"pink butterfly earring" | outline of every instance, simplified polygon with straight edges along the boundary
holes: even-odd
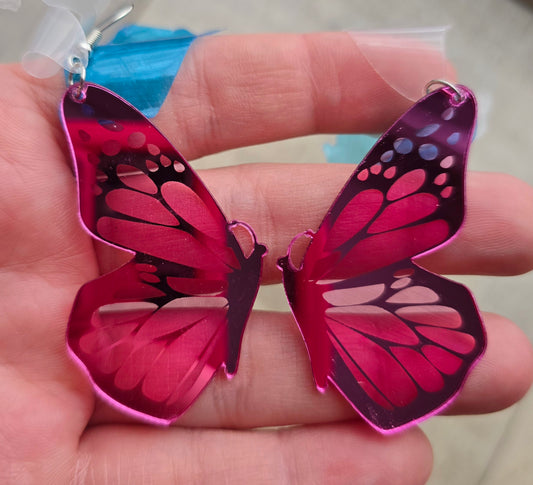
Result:
[[[194,171],[161,133],[136,109],[110,91],[95,85],[82,83],[72,86],[63,98],[62,117],[76,167],[81,221],[92,237],[133,254],[131,261],[118,269],[84,285],[76,297],[68,325],[67,340],[70,350],[88,374],[96,389],[105,400],[122,410],[154,422],[168,424],[185,411],[220,367],[224,365],[228,378],[236,372],[243,330],[258,290],[262,260],[267,249],[256,241],[253,231],[242,222],[228,223],[216,203]],[[253,240],[253,249],[249,255],[244,252],[233,232],[236,225],[245,226]]]
[[[458,394],[468,372],[484,352],[486,339],[480,316],[469,290],[461,285],[432,273],[417,265],[411,258],[433,251],[454,237],[462,224],[464,216],[464,179],[467,154],[473,133],[476,115],[475,97],[467,88],[442,81],[432,81],[427,88],[429,94],[410,109],[383,135],[357,168],[331,207],[316,233],[309,231],[303,234],[312,240],[299,268],[291,260],[291,251],[278,262],[289,302],[307,347],[317,388],[323,392],[330,381],[370,425],[382,432],[398,431],[442,410]],[[429,92],[435,83],[445,87]]]
[[[304,234],[312,240],[298,269],[291,261],[290,254],[279,260],[287,296],[308,349],[317,388],[324,391],[330,381],[372,426],[383,432],[399,430],[441,410],[456,396],[469,370],[485,349],[485,334],[474,302],[467,288],[422,269],[410,259],[445,244],[458,232],[464,218],[464,170],[475,119],[475,99],[467,87],[447,85],[421,99],[386,132],[356,170],[328,212],[317,232],[308,231]],[[230,377],[236,371],[243,330],[258,289],[264,246],[258,244],[250,228],[254,249],[246,256],[231,230],[239,223],[228,223],[211,195],[184,159],[146,118],[115,94],[89,83],[71,87],[63,100],[63,119],[77,168],[81,221],[94,238],[133,253],[133,259],[121,268],[86,284],[78,293],[68,325],[68,345],[104,399],[116,407],[154,422],[169,423],[183,413],[222,365]]]

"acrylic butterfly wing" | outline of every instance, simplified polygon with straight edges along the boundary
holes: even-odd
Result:
[[[290,254],[280,260],[287,296],[307,346],[317,387],[323,391],[330,380],[371,425],[382,431],[399,429],[436,412],[450,402],[460,388],[468,371],[485,349],[485,335],[474,301],[465,287],[424,270],[412,262],[411,258],[440,246],[451,238],[461,226],[464,215],[464,175],[466,159],[475,120],[475,99],[466,88],[461,87],[464,99],[455,103],[453,93],[448,88],[433,92],[404,114],[378,142],[356,170],[329,211],[316,234],[306,233],[312,239],[299,269],[290,262]]]
[[[233,232],[236,223],[228,224],[216,203],[196,174],[162,134],[133,107],[109,91],[94,85],[87,85],[82,101],[75,98],[75,88],[65,95],[62,115],[75,162],[78,179],[80,213],[83,224],[94,237],[131,253],[132,260],[116,270],[86,284],[79,291],[70,317],[67,338],[70,349],[87,371],[96,387],[110,403],[128,412],[164,423],[172,421],[190,405],[220,366],[224,365],[229,376],[236,372],[243,330],[258,289],[264,247],[256,243],[252,232],[253,250],[245,256]]]

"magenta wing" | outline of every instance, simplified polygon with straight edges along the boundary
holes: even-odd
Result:
[[[219,367],[224,366],[228,375],[236,373],[243,330],[258,289],[264,246],[257,243],[250,229],[254,249],[245,255],[232,230],[237,223],[228,223],[214,200],[193,170],[162,134],[132,106],[109,91],[89,83],[85,88],[82,99],[77,100],[74,90],[64,96],[62,116],[73,155],[78,179],[80,213],[83,224],[94,237],[133,254],[131,261],[114,271],[84,285],[77,295],[69,321],[67,336],[69,348],[88,373],[97,390],[112,404],[125,411],[156,422],[169,423],[185,411],[202,390]]]
[[[288,298],[307,346],[317,387],[323,391],[330,380],[369,423],[383,432],[401,429],[437,412],[449,403],[461,388],[466,375],[485,349],[485,336],[480,317],[470,293],[465,287],[424,270],[412,262],[411,258],[432,250],[450,240],[460,228],[464,217],[464,178],[466,159],[475,121],[475,99],[469,90],[461,86],[462,97],[457,101],[448,87],[433,92],[418,102],[385,133],[355,171],[326,216],[316,234],[308,231],[307,236],[312,239],[299,268],[291,262],[290,253],[279,261]]]

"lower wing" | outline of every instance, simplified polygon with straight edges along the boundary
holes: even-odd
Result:
[[[94,384],[106,401],[123,411],[156,422],[168,424],[184,412],[207,384],[219,367],[227,360],[228,344],[228,300],[221,294],[173,297],[162,291],[161,286],[144,281],[139,276],[139,264],[133,261],[118,269],[84,285],[78,293],[69,322],[67,337],[69,348],[87,371]]]
[[[364,418],[373,426],[382,431],[397,430],[438,412],[449,404],[461,388],[468,372],[483,353],[486,345],[486,338],[480,317],[470,292],[463,286],[422,269],[410,261],[405,261],[361,277],[324,284],[323,297],[327,305],[324,316],[332,357],[328,378]]]

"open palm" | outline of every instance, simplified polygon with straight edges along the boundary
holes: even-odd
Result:
[[[422,433],[416,429],[386,439],[371,430],[333,390],[321,396],[314,388],[306,352],[291,316],[265,312],[252,315],[244,338],[240,371],[231,383],[218,376],[174,428],[160,429],[130,421],[96,399],[86,377],[67,356],[64,328],[78,287],[123,262],[123,256],[97,248],[78,222],[75,184],[57,110],[64,86],[61,79],[43,82],[27,77],[18,66],[1,66],[0,71],[0,379],[0,482],[5,483],[114,483],[174,482],[185,483],[351,483],[423,483],[431,468],[431,450]],[[189,52],[166,103],[155,122],[188,159],[231,148],[319,132],[376,131],[385,127],[409,104],[377,77],[346,34],[204,38]],[[265,261],[264,283],[280,280],[274,264],[296,232],[318,225],[352,167],[276,165],[244,166],[208,171],[201,175],[229,219],[249,221],[270,251]],[[499,174],[471,174],[467,189],[470,205],[464,230],[452,244],[422,261],[431,270],[447,273],[516,274],[533,268],[533,230],[520,222],[533,208],[533,193],[526,184]],[[521,398],[532,379],[532,353],[526,338],[512,323],[496,315],[485,315],[489,347],[450,412],[475,413],[501,409]],[[251,428],[294,424],[299,427],[258,431]]]

